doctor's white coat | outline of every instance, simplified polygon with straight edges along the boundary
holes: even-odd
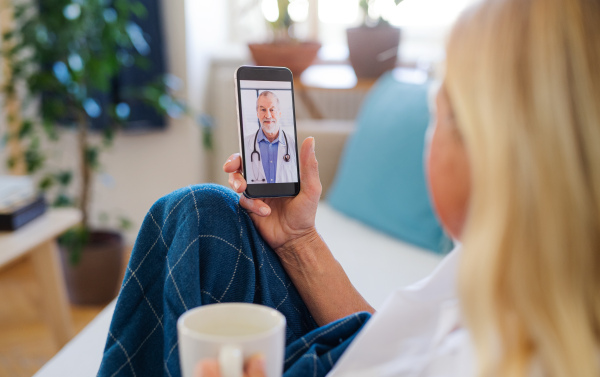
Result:
[[[283,160],[287,150],[285,142],[285,138],[281,135],[278,148],[276,178],[276,183],[283,183],[298,182],[298,172],[296,158],[296,147],[294,141],[294,135],[289,132],[286,132],[289,149],[290,160],[287,162]],[[254,144],[256,132],[245,136],[245,150],[246,168],[245,177],[248,184],[256,184],[267,183],[262,162],[258,160],[257,154],[254,154],[254,161],[251,163],[251,154],[256,146],[256,151],[260,153],[260,149],[258,143]]]

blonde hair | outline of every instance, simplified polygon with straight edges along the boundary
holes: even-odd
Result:
[[[528,376],[537,365],[545,376],[600,376],[600,22],[600,3],[596,0],[487,0],[472,7],[462,15],[453,30],[448,45],[445,85],[469,156],[472,183],[468,219],[462,236],[463,246],[459,287],[466,323],[472,335],[480,376]]]

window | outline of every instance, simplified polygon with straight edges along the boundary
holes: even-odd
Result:
[[[462,10],[476,0],[405,0],[396,7],[394,0],[374,0],[370,15],[375,18],[381,16],[394,26],[402,28],[402,59],[417,63],[421,61],[434,61],[442,58],[444,39],[450,27]],[[359,0],[290,0],[289,10],[291,18],[296,22],[295,33],[301,40],[316,35],[323,45],[320,57],[326,60],[344,60],[347,56],[346,37],[345,30],[350,27],[360,26],[363,11],[358,7]],[[276,19],[278,15],[277,0],[231,0],[233,7],[233,39],[238,42],[265,40],[269,32],[264,19]],[[310,25],[316,25],[317,30],[313,30]],[[317,11],[310,10],[316,5]]]

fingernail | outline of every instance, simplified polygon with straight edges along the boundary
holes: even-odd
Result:
[[[253,357],[251,361],[252,367],[254,371],[264,371],[265,365],[265,359],[263,355],[261,354],[257,354],[257,355]]]
[[[235,190],[236,190],[240,187],[241,183],[238,180],[234,180],[233,185]]]
[[[195,370],[195,374],[201,376],[210,375],[211,369],[210,360],[206,359],[202,360],[200,360],[196,365]]]
[[[269,214],[269,209],[266,207],[261,207],[259,211],[261,215],[265,216]]]
[[[316,141],[314,137],[310,137],[312,138],[312,149],[313,153],[315,151],[315,147]]]

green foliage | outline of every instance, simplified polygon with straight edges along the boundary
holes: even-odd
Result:
[[[16,161],[15,157],[9,157],[7,160],[7,168],[11,169],[15,167],[17,163],[17,159]]]
[[[267,21],[268,26],[272,29],[273,33],[273,38],[275,42],[286,42],[296,39],[292,36],[293,32],[293,28],[292,27],[294,23],[289,13],[288,8],[290,4],[290,0],[277,0],[278,13],[279,15],[276,21]],[[257,6],[261,4],[261,0],[255,0],[254,5]]]
[[[34,123],[29,120],[27,120],[22,123],[19,131],[18,136],[19,139],[23,139],[31,135],[33,131],[33,124]]]
[[[54,141],[58,141],[59,137],[58,133],[56,129],[56,128],[51,121],[43,121],[42,124],[43,129],[45,133],[49,140]]]
[[[85,104],[96,95],[110,91],[112,81],[122,69],[131,65],[131,61],[144,59],[135,49],[129,29],[136,26],[131,16],[145,17],[147,12],[143,4],[135,0],[43,0],[19,0],[14,3],[15,29],[3,34],[3,54],[12,69],[12,79],[2,88],[6,96],[15,95],[16,82],[24,82],[29,98],[42,98],[37,116],[39,120],[24,119],[17,134],[25,146],[26,164],[30,173],[34,173],[44,167],[35,128],[39,125],[49,140],[58,140],[57,124],[68,122],[87,123],[89,119]],[[124,122],[108,109],[100,108],[100,112],[109,115],[104,147],[110,146],[114,136],[114,129]],[[92,141],[86,140],[86,160],[93,169],[98,167],[101,148],[89,145]],[[167,95],[166,87],[159,88],[154,83],[153,88],[162,95]],[[142,97],[143,88],[136,93],[132,91],[130,99]],[[149,103],[159,105],[155,97]]]
[[[64,170],[53,173],[48,173],[43,176],[39,181],[38,186],[42,191],[46,191],[53,187],[58,186],[62,195],[67,190],[72,181],[73,176],[73,172],[68,170]],[[65,206],[68,201],[69,204],[73,202],[68,198],[68,200],[62,199],[60,200],[61,206]]]
[[[290,5],[290,0],[277,0],[279,16],[277,20],[270,23],[274,28],[283,29],[287,30],[293,23],[288,11],[289,3]]]
[[[364,15],[363,25],[368,26],[389,26],[389,22],[380,16],[378,19],[374,19],[370,18],[369,13],[369,9],[371,5],[376,1],[374,0],[359,0],[359,6],[362,10]],[[394,0],[396,7],[404,0]]]
[[[213,137],[214,119],[208,115],[204,114],[198,117],[197,123],[201,125],[202,139],[202,143],[204,147],[208,150],[212,150],[214,142]]]
[[[368,14],[369,5],[369,1],[367,0],[360,0],[359,3],[360,8],[361,8],[364,13],[364,14]]]
[[[60,171],[54,175],[55,179],[59,184],[60,185],[64,187],[68,187],[72,181],[73,173],[74,172],[66,170],[64,171]]]
[[[99,159],[99,155],[100,151],[99,148],[92,146],[88,146],[86,150],[85,157],[85,161],[88,166],[93,170],[98,170],[99,166],[100,166]]]
[[[58,239],[59,244],[65,248],[68,252],[69,258],[69,263],[74,266],[78,264],[81,258],[82,253],[84,248],[88,241],[90,236],[90,232],[88,228],[83,226],[77,226],[70,229],[62,235]]]
[[[75,201],[67,194],[63,191],[56,196],[54,202],[51,204],[55,207],[59,207],[57,208],[64,207],[71,207],[75,205]]]
[[[41,191],[46,191],[52,187],[53,187],[55,182],[54,177],[55,176],[50,175],[46,175],[39,181],[38,186]]]
[[[33,136],[30,144],[28,149],[24,150],[24,156],[26,167],[27,173],[31,174],[41,169],[45,161],[45,156],[42,152],[40,146],[40,140],[38,136]]]
[[[119,224],[118,228],[124,231],[131,229],[133,224],[132,223],[129,219],[123,216],[121,216],[118,218]]]
[[[4,135],[4,140],[14,137],[19,139],[24,149],[23,158],[28,173],[41,176],[37,186],[42,190],[51,190],[56,196],[49,201],[55,206],[79,206],[83,213],[83,224],[60,239],[71,251],[71,262],[76,262],[88,234],[87,202],[83,202],[81,198],[91,201],[92,178],[73,196],[69,187],[77,176],[82,177],[101,169],[101,154],[112,146],[117,130],[126,123],[126,117],[119,117],[114,104],[104,104],[94,99],[113,90],[112,82],[123,69],[136,65],[143,68],[151,65],[146,57],[135,48],[135,36],[132,30],[139,28],[133,20],[146,17],[147,11],[143,4],[135,0],[13,0],[15,27],[2,35],[2,54],[12,70],[11,78],[1,89],[6,99],[17,95],[16,88],[26,87],[27,98],[23,99],[18,129],[10,135]],[[41,139],[55,141],[59,139],[58,124],[64,124],[79,133],[79,151],[84,157],[84,163],[78,171],[54,170],[48,163],[51,156],[42,146]],[[169,94],[169,87],[164,79],[158,79],[145,87],[131,88],[120,94],[123,102],[140,99],[168,115],[181,114],[187,111],[184,105]],[[99,142],[91,141],[88,129],[90,119],[99,112],[108,122]],[[11,157],[6,160],[9,167],[17,166],[18,161]],[[122,229],[130,225],[130,221],[118,220]],[[14,125],[16,117],[11,117],[7,122]],[[34,109],[38,112],[32,117],[28,117]],[[29,107],[34,103],[40,103],[34,108]]]

